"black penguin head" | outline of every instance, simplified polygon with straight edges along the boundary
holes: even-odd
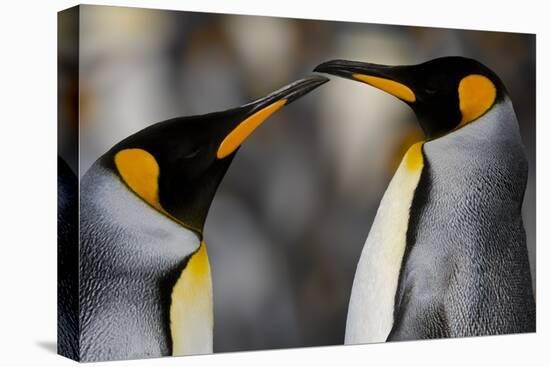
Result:
[[[478,118],[491,108],[497,101],[501,100],[506,92],[504,87],[497,75],[488,68],[476,60],[460,57],[443,57],[417,65],[389,66],[342,60],[337,60],[326,62],[317,66],[314,71],[328,73],[363,82],[387,92],[407,103],[414,111],[427,138],[432,139],[450,132]]]
[[[239,147],[260,124],[276,111],[329,80],[320,76],[312,76],[292,83],[265,97],[242,106],[225,111],[196,116],[176,118],[155,124],[132,135],[114,146],[102,159],[102,164],[114,171],[129,188],[149,205],[200,235],[211,203],[218,187]]]

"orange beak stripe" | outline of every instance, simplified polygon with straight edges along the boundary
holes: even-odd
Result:
[[[226,157],[235,151],[252,133],[260,125],[275,112],[286,104],[287,99],[282,99],[258,111],[244,120],[228,134],[219,146],[217,153],[217,158],[221,159]]]
[[[414,93],[410,88],[405,85],[395,81],[383,78],[368,75],[360,74],[353,74],[353,78],[360,81],[364,82],[370,85],[386,92],[396,97],[408,102],[416,102],[416,97]]]

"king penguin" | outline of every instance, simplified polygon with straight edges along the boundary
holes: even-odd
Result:
[[[127,359],[175,355],[212,353],[213,339],[213,296],[209,261],[203,238],[203,228],[209,208],[218,187],[238,149],[244,141],[262,122],[279,109],[328,81],[324,76],[312,76],[293,83],[263,98],[230,110],[198,116],[176,118],[152,125],[121,141],[95,162],[81,179],[80,216],[80,358],[84,361]]]
[[[390,66],[342,60],[330,61],[317,66],[315,70],[365,83],[397,97],[412,108],[427,140],[412,145],[403,158],[382,199],[359,259],[350,297],[345,336],[345,344],[528,332],[535,332],[535,307],[521,210],[527,177],[527,162],[520,136],[516,115],[503,83],[495,73],[476,60],[460,57],[444,57],[416,65]]]

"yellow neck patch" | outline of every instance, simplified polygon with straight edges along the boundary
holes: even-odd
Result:
[[[182,355],[212,353],[213,333],[213,302],[211,272],[205,243],[201,242],[199,249],[191,257],[172,290],[170,313],[170,325],[173,355]]]
[[[415,143],[411,146],[405,155],[404,159],[407,170],[411,172],[415,172],[423,168],[423,160],[422,147],[424,143],[423,141]]]
[[[488,78],[482,75],[473,74],[463,78],[460,82],[458,87],[459,101],[459,105],[462,116],[461,123],[457,126],[460,127],[474,120],[484,114],[493,104],[496,98],[496,87]]]
[[[395,81],[383,78],[368,75],[360,74],[353,74],[353,78],[366,83],[372,86],[382,90],[396,97],[408,102],[416,102],[416,97],[414,93],[410,88],[405,85]]]
[[[157,209],[164,212],[160,204],[158,196],[158,186],[159,166],[153,155],[142,149],[124,149],[115,154],[114,160],[117,170],[124,181],[135,193],[148,203]]]
[[[282,99],[264,108],[250,116],[243,121],[227,135],[220,145],[217,152],[217,158],[221,159],[226,157],[235,151],[250,135],[258,126],[280,108],[285,105],[287,101],[286,99]]]

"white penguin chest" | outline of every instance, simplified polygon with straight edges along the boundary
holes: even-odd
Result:
[[[416,188],[419,182],[423,167],[422,142],[413,145],[406,153],[397,171],[391,181],[383,197],[365,244],[356,270],[348,312],[346,328],[345,344],[354,344],[378,342],[386,341],[388,335],[392,328],[395,298],[403,256],[405,249],[410,210]]]

